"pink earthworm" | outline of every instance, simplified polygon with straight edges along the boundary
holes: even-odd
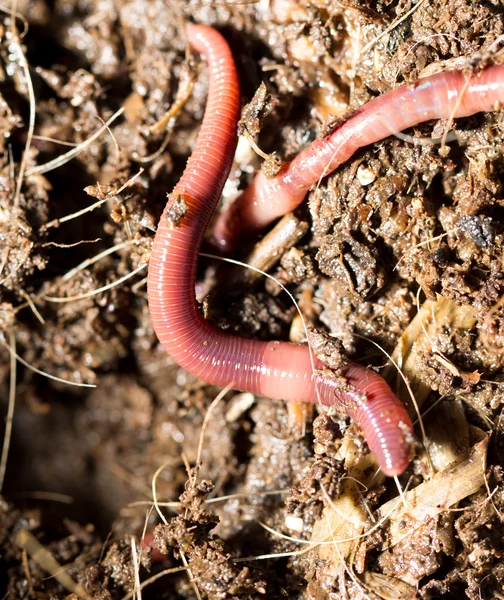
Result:
[[[284,164],[279,174],[269,180],[260,172],[226,212],[222,213],[216,223],[214,237],[216,244],[223,250],[232,250],[249,238],[256,235],[277,218],[296,208],[303,200],[311,187],[351,157],[357,150],[411,127],[432,119],[449,119],[469,116],[479,112],[497,109],[504,100],[504,66],[491,66],[469,77],[461,71],[442,72],[399,87],[368,102],[324,138],[313,142],[302,151],[290,162]]]
[[[278,399],[310,402],[333,406],[351,416],[361,428],[368,445],[385,474],[392,476],[403,472],[409,461],[412,426],[407,410],[382,378],[372,370],[352,362],[345,362],[338,377],[324,369],[322,363],[314,359],[314,369],[308,347],[279,341],[266,342],[241,338],[222,331],[205,321],[195,300],[195,283],[198,253],[206,228],[218,202],[230,170],[237,139],[236,132],[240,109],[239,83],[232,55],[226,42],[213,28],[194,24],[187,29],[189,44],[206,58],[209,66],[209,89],[207,105],[202,125],[192,154],[182,177],[171,195],[160,221],[151,252],[148,275],[148,298],[151,320],[158,338],[171,357],[181,366],[194,375],[211,384],[222,386],[232,383],[233,388]],[[183,215],[174,224],[173,215],[181,206]]]

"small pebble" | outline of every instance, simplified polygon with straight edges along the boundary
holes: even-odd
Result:
[[[361,164],[357,170],[357,178],[360,184],[364,186],[368,185],[373,182],[376,178],[376,174],[374,170],[369,167],[365,166]]]
[[[287,515],[285,518],[285,525],[289,530],[294,531],[301,533],[304,531],[304,523],[303,519],[299,517],[295,517],[291,515]]]

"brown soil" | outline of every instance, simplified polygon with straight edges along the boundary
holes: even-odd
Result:
[[[158,217],[189,156],[206,103],[206,66],[186,49],[183,21],[215,25],[230,42],[240,73],[244,106],[252,100],[241,122],[265,153],[276,153],[266,165],[270,172],[367,100],[400,84],[447,68],[477,69],[502,60],[504,11],[503,0],[421,0],[414,5],[410,0],[217,1],[137,0],[18,0],[15,24],[7,11],[0,25],[0,145],[0,290],[2,411],[6,414],[13,371],[8,346],[31,366],[59,379],[97,385],[90,389],[48,379],[17,362],[13,429],[0,509],[0,598],[121,600],[152,576],[173,568],[142,591],[143,600],[260,598],[321,600],[353,598],[495,599],[504,597],[503,461],[504,271],[503,112],[481,114],[452,124],[457,137],[444,146],[427,141],[442,137],[446,122],[431,122],[363,150],[319,185],[285,226],[290,232],[260,243],[255,254],[277,252],[279,261],[261,263],[295,295],[324,357],[336,366],[342,355],[382,368],[387,359],[373,342],[398,359],[422,405],[432,469],[422,444],[400,485],[419,491],[399,518],[379,512],[398,495],[395,483],[375,475],[359,430],[344,416],[230,392],[213,409],[204,432],[199,469],[195,469],[205,415],[217,391],[176,366],[157,343],[149,319],[143,270],[116,287],[90,294],[130,274],[147,260]],[[199,288],[208,316],[218,324],[255,338],[305,340],[298,316],[277,284],[236,272],[229,286],[221,286],[216,264],[202,261]],[[240,149],[223,202],[244,186],[261,162],[244,144]],[[51,170],[37,168],[71,149],[57,141],[82,144],[122,107],[124,112],[74,159]],[[451,488],[434,507],[419,497],[430,482]],[[155,481],[158,501],[177,501],[162,509],[164,522],[152,508],[152,477],[163,466]],[[29,151],[30,93],[28,71],[35,95],[35,128]],[[145,527],[153,552],[140,552]],[[97,208],[68,220],[64,218],[99,201]],[[471,466],[482,447],[487,460]],[[183,217],[184,206],[178,206],[173,222]],[[314,541],[311,547],[285,537]],[[88,258],[89,262],[75,273],[68,272]],[[116,246],[96,262],[89,259]]]

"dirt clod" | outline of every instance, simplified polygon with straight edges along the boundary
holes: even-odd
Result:
[[[171,202],[170,207],[165,213],[164,217],[171,228],[176,228],[180,227],[181,222],[186,215],[188,211],[188,207],[187,203],[182,196],[174,194],[169,194],[167,199]]]

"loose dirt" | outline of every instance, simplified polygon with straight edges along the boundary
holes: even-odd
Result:
[[[216,26],[230,43],[240,73],[244,111],[240,130],[268,156],[262,167],[270,173],[366,101],[399,85],[445,69],[476,70],[503,61],[504,3],[500,0],[380,0],[247,1],[167,0],[17,0],[15,20],[5,6],[0,17],[0,382],[3,415],[15,399],[13,426],[0,507],[0,597],[8,599],[261,599],[494,599],[504,597],[503,527],[504,285],[503,112],[483,113],[453,123],[430,122],[364,149],[317,186],[274,235],[236,257],[264,267],[295,296],[324,361],[336,368],[343,355],[378,368],[406,402],[411,398],[393,367],[384,368],[389,353],[404,373],[425,417],[417,430],[416,456],[398,483],[378,475],[359,429],[343,415],[230,392],[214,407],[202,432],[206,412],[219,391],[179,369],[158,344],[149,320],[145,285],[146,263],[159,216],[189,157],[204,112],[208,80],[205,64],[185,46],[184,21]],[[298,315],[278,284],[202,258],[197,291],[207,317],[220,326],[254,338],[307,341]],[[242,138],[222,204],[227,205],[263,162]],[[171,216],[174,227],[185,217],[182,204]],[[49,163],[70,151],[72,159]]]

